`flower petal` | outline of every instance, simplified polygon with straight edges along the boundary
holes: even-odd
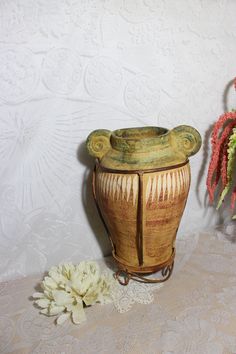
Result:
[[[36,299],[37,299],[45,297],[44,293],[40,292],[36,292],[31,296]]]
[[[46,276],[43,281],[43,285],[44,289],[56,289],[57,287],[57,283],[50,277]]]
[[[86,316],[83,308],[83,305],[79,304],[72,306],[72,317],[73,323],[78,324],[86,320]]]
[[[57,306],[53,305],[55,306],[50,306],[48,312],[50,316],[53,316],[58,314],[64,311],[65,309],[65,307],[63,306]]]
[[[100,290],[98,289],[92,289],[92,290],[87,292],[83,298],[83,300],[86,306],[92,305],[95,304],[98,299],[99,295],[98,291]]]
[[[50,300],[46,298],[41,298],[43,299],[36,300],[35,302],[39,307],[43,308],[47,308],[49,306],[50,302]]]
[[[70,262],[68,263],[61,264],[62,270],[63,275],[68,279],[70,279],[71,275],[71,272],[72,274],[75,268],[75,266]]]
[[[71,314],[68,312],[66,313],[64,313],[59,316],[56,321],[56,322],[58,325],[62,325],[67,319],[69,319]]]
[[[73,299],[71,295],[65,291],[63,290],[56,290],[52,291],[53,296],[56,304],[60,306],[64,306],[68,304],[73,303]]]
[[[114,279],[109,275],[107,275],[103,274],[100,279],[98,285],[98,289],[99,295],[97,301],[101,303],[102,304],[110,303],[112,302],[111,289],[114,283]]]
[[[45,309],[40,310],[40,313],[45,315],[49,316],[48,309],[49,308],[45,308]]]
[[[49,271],[49,276],[57,283],[65,283],[67,279],[62,273],[62,271],[60,267],[51,267],[51,269]]]

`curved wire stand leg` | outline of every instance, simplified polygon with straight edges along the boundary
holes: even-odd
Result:
[[[165,267],[161,270],[162,278],[149,278],[138,274],[133,272],[129,272],[128,270],[118,270],[114,275],[115,279],[122,285],[126,286],[129,282],[131,279],[142,283],[160,283],[164,282],[169,279],[172,273],[174,266],[174,261],[172,264]]]

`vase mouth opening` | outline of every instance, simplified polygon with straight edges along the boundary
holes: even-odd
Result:
[[[129,153],[140,152],[145,152],[150,151],[154,148],[158,146],[164,146],[169,140],[169,130],[165,128],[159,127],[149,126],[145,126],[147,127],[143,127],[125,128],[116,130],[112,132],[111,137],[111,144],[114,149],[117,150]]]
[[[147,139],[151,139],[160,137],[167,134],[169,131],[168,129],[160,127],[148,126],[149,127],[144,127],[126,128],[115,130],[112,135],[116,138],[127,140],[134,140],[138,141]]]

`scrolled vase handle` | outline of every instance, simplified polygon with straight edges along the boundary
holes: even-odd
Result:
[[[103,129],[98,129],[100,130],[96,130],[91,133],[90,134],[87,139],[86,144],[87,149],[90,155],[95,157],[99,159],[100,160],[107,152],[110,148],[111,147],[110,140],[111,131]]]
[[[187,158],[188,157],[191,156],[197,153],[201,147],[202,141],[201,137],[198,131],[194,128],[190,126],[185,125],[181,125],[173,129],[172,132],[174,134],[175,140],[177,147],[178,150],[183,152]]]

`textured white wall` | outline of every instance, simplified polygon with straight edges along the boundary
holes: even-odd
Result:
[[[2,280],[41,271],[64,260],[78,261],[89,258],[100,258],[103,252],[108,253],[110,249],[106,235],[93,203],[90,187],[86,188],[94,161],[86,154],[84,142],[90,131],[100,128],[113,129],[132,126],[155,125],[172,128],[180,124],[191,124],[205,136],[209,136],[209,127],[228,104],[230,109],[234,106],[231,89],[225,91],[226,86],[236,74],[236,2],[223,0],[182,0],[176,1],[156,0],[1,0],[0,5],[0,159],[1,163],[0,214],[0,271]],[[192,185],[188,203],[178,235],[219,222],[219,213],[215,213],[213,208],[204,208],[205,180],[203,158],[208,159],[207,147],[191,159],[192,171]]]

